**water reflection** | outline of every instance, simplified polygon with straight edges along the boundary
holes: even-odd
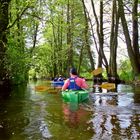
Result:
[[[139,110],[140,105],[135,104],[135,102],[134,98],[135,94],[132,92],[127,92],[127,93],[115,95],[113,96],[114,95],[108,96],[110,95],[101,96],[92,94],[91,96],[92,98],[91,99],[93,106],[93,116],[89,122],[90,125],[92,125],[92,128],[95,133],[92,138],[93,140],[100,139],[105,139],[109,140],[116,139],[132,139],[136,140],[140,139],[140,114],[140,108]],[[129,89],[132,87],[128,87]],[[120,93],[122,92],[120,89]]]
[[[129,140],[140,140],[140,89],[134,89],[126,85],[120,85],[118,88],[119,95],[106,95],[104,96],[96,95],[93,93],[91,94],[89,102],[80,104],[74,104],[64,103],[61,97],[61,94],[57,92],[55,94],[51,94],[48,92],[38,92],[34,90],[34,86],[39,85],[50,85],[46,82],[41,83],[37,82],[38,83],[30,83],[27,87],[23,87],[23,86],[15,88],[8,98],[0,99],[0,139],[3,140],[60,140],[110,140],[120,140],[124,139]]]
[[[46,107],[47,103],[44,101],[40,100],[40,99],[39,97],[37,101],[36,99],[36,103],[33,105],[31,111],[30,109],[30,114],[28,114],[29,120],[30,120],[28,124],[24,129],[24,135],[26,135],[31,139],[49,138],[53,137],[52,136],[48,129],[48,125],[46,120],[45,119],[46,114],[47,116]]]
[[[64,121],[71,127],[78,127],[80,123],[86,123],[87,119],[86,121],[88,115],[90,114],[81,106],[77,103],[63,103],[62,107],[63,109],[64,117]]]

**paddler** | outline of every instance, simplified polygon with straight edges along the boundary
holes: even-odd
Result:
[[[75,68],[71,68],[69,74],[70,74],[70,78],[67,79],[62,87],[62,91],[67,90],[65,89],[72,90],[76,90],[87,89],[88,87],[88,86],[84,78],[82,78],[78,77],[77,70]]]

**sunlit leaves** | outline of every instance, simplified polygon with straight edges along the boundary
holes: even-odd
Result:
[[[118,72],[120,77],[122,77],[120,78],[126,81],[134,80],[133,79],[133,74],[132,67],[130,62],[131,61],[127,59],[123,61],[121,61]]]

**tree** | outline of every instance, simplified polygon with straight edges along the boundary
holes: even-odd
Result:
[[[84,1],[85,0],[82,0],[83,7],[85,20],[85,28],[84,35],[85,33],[85,37],[84,41],[85,39],[84,44],[86,45],[84,45],[87,49],[90,62],[92,71],[94,68],[95,70],[95,64],[91,50],[90,46],[89,37],[90,39],[89,32],[89,28],[88,19],[88,15]]]
[[[37,8],[38,7],[34,8],[34,4],[35,4],[33,1],[24,2],[19,0],[12,0],[10,4],[10,10],[9,14],[10,20],[8,28],[9,32],[8,37],[7,58],[8,58],[6,67],[8,68],[10,76],[11,80],[10,78],[12,84],[17,84],[26,83],[28,80],[28,72],[30,67],[32,54],[35,47],[37,43],[37,35],[39,23],[37,16],[39,12]],[[39,4],[37,3],[36,3],[37,6]]]
[[[100,1],[100,23],[98,17],[99,16],[97,16],[93,0],[91,0],[92,7],[94,16],[95,17],[96,25],[98,27],[96,27],[98,39],[99,47],[99,52],[98,50],[99,54],[98,63],[98,67],[102,67],[102,65],[103,63],[105,67],[108,72],[108,64],[107,59],[104,52],[103,47],[104,42],[103,27],[103,10],[102,12],[103,8],[103,1]]]
[[[9,23],[9,8],[10,0],[1,0],[0,3],[0,69],[1,67],[0,72],[0,88],[5,88],[5,86],[9,86],[10,84],[10,79],[8,69],[5,67],[6,63],[6,58],[7,42],[7,36],[8,32],[7,28]]]
[[[118,11],[120,10],[117,8],[117,5],[116,0],[113,0],[112,5],[112,14],[111,18],[112,18],[111,22],[112,22],[111,26],[110,41],[110,55],[109,66],[108,75],[111,77],[117,78],[118,77],[117,72],[117,63],[116,61],[117,55],[118,39],[118,32],[119,18],[120,16]]]
[[[134,35],[136,35],[136,38],[133,36],[133,45],[132,44],[131,38],[129,33],[128,26],[125,15],[124,10],[124,4],[122,0],[118,0],[119,8],[120,9],[121,21],[122,25],[125,38],[127,47],[128,53],[131,63],[135,77],[137,77],[140,73],[140,60],[139,62],[140,56],[139,47],[137,42],[138,40],[137,33],[138,35],[137,30],[138,30],[137,21],[138,20],[137,17],[137,11],[138,1],[136,0],[134,0],[133,13],[133,34]],[[134,24],[136,26],[134,27]],[[136,28],[135,30],[134,28],[135,28]],[[135,45],[137,46],[134,46]]]

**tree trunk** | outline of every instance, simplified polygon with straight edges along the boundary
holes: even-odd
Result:
[[[10,80],[8,70],[6,67],[6,58],[7,42],[7,28],[9,23],[8,10],[9,5],[10,1],[11,0],[2,0],[4,1],[0,1],[0,89],[4,88],[10,85]]]
[[[80,52],[79,61],[78,69],[77,70],[79,76],[80,74],[80,70],[83,58],[83,50],[84,46],[82,44]]]
[[[136,56],[136,54],[138,54],[137,56],[139,56],[139,50],[138,52],[134,52],[137,50],[134,50],[132,46],[130,37],[127,23],[124,12],[124,8],[123,5],[124,5],[122,0],[118,0],[119,7],[120,11],[119,9],[120,12],[122,25],[125,38],[127,47],[128,53],[131,63],[133,70],[135,76],[138,76],[140,73],[140,64]],[[135,45],[136,49],[138,46],[136,47]]]
[[[102,63],[102,65],[104,61],[104,65],[107,71],[108,71],[108,63],[105,55],[103,49],[103,42],[104,44],[103,39],[103,30],[102,32],[103,29],[103,25],[99,25],[104,23],[99,23],[98,18],[96,13],[94,4],[93,0],[91,0],[91,1],[93,12],[95,19],[97,27],[97,32],[99,43],[99,57],[102,57],[98,59],[101,60],[99,61],[103,60]],[[103,10],[103,4],[101,0],[100,5],[100,15],[101,13],[100,18],[100,22],[102,22],[103,18],[103,13],[102,8]],[[100,29],[101,27],[102,29]]]
[[[89,32],[88,19],[86,12],[86,8],[84,2],[84,0],[82,0],[84,12],[85,22],[85,31],[84,29],[85,33],[84,31],[85,37],[84,45],[85,44],[84,46],[87,48],[89,58],[90,60],[91,68],[92,70],[95,69],[95,64],[94,60],[92,56],[92,54],[90,48],[89,41],[88,37],[89,38],[88,34]]]
[[[103,61],[102,63],[103,59],[101,56],[102,56],[102,53],[104,41],[103,27],[103,1],[100,1],[100,25],[98,26],[100,26],[99,30],[100,38],[99,36],[100,40],[99,38],[100,42],[99,52],[98,63],[98,67],[102,67],[102,65]]]
[[[73,64],[73,49],[72,34],[72,24],[71,26],[73,18],[72,16],[73,10],[71,8],[70,1],[68,0],[67,9],[67,24],[68,28],[67,29],[67,39],[68,53],[67,66],[67,70],[68,72],[71,66],[72,68]]]
[[[133,32],[133,45],[132,43],[134,53],[135,53],[136,58],[138,61],[140,65],[140,52],[139,54],[140,51],[139,51],[138,36],[138,0],[134,0],[133,3],[132,15],[132,19],[133,25],[132,24],[133,28],[132,26]]]
[[[118,39],[117,41],[118,34],[118,30],[119,18],[116,2],[116,0],[113,0],[112,7],[112,20],[111,29],[110,44],[110,59],[109,68],[108,75],[110,75],[112,77],[117,78],[117,64],[116,59],[117,53]]]

